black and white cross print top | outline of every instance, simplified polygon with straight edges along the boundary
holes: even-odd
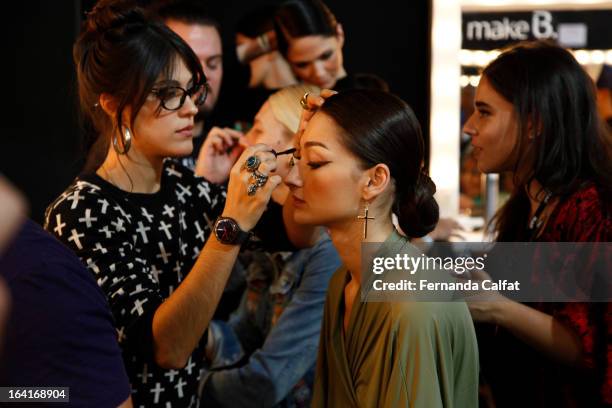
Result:
[[[78,177],[46,210],[45,228],[75,252],[94,275],[105,294],[114,317],[119,341],[132,387],[134,407],[189,407],[198,405],[197,390],[202,363],[205,340],[196,348],[185,368],[180,370],[166,370],[156,365],[153,358],[152,321],[154,312],[164,300],[170,296],[191,269],[225,204],[225,189],[194,176],[192,171],[171,160],[166,160],[164,167],[160,190],[153,194],[130,193],[122,191],[95,174]]]

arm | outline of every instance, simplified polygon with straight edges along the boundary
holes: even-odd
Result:
[[[215,236],[211,236],[206,243],[190,273],[177,289],[156,311],[153,320],[153,334],[155,359],[162,367],[169,368],[183,367],[204,333],[213,315],[239,251],[239,245],[226,245],[219,242]],[[257,154],[262,163],[258,169],[266,174],[275,170],[276,162],[274,155],[268,152],[266,145],[256,145],[246,149],[231,171],[223,216],[230,217],[236,220],[243,231],[249,231],[255,226],[270,199],[272,191],[280,182],[280,176],[271,176],[265,185],[253,195],[247,195],[247,187],[250,183],[251,174],[241,168],[247,157]]]
[[[278,321],[268,335],[261,349],[252,354],[247,364],[242,367],[214,372],[207,378],[203,391],[203,399],[211,402],[212,405],[219,404],[233,407],[252,406],[252,401],[259,400],[262,406],[272,406],[285,398],[292,388],[315,364],[320,334],[324,303],[329,279],[341,263],[328,238],[315,247],[308,257],[300,284]]]
[[[582,344],[575,332],[552,316],[520,303],[509,300],[498,300],[490,302],[470,302],[469,307],[475,321],[483,321],[500,325],[514,334],[517,338],[544,353],[554,360],[570,365],[578,365],[582,359]]]
[[[277,49],[277,40],[275,31],[271,30],[253,39],[245,36],[241,36],[244,42],[236,47],[236,51],[238,59],[242,64],[247,64],[254,59],[269,52]]]

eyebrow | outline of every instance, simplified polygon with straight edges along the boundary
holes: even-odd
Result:
[[[319,146],[324,148],[328,150],[329,150],[323,143],[315,141],[309,141],[304,144],[304,148],[309,147]]]
[[[324,55],[328,53],[333,52],[333,49],[330,48],[330,49],[323,51],[320,55],[315,58],[311,60],[301,61],[296,61],[292,63],[296,65],[299,64],[308,64],[313,62],[314,61],[321,59]]]
[[[482,101],[475,101],[474,105],[479,108],[485,108],[492,109],[492,107],[488,104]]]

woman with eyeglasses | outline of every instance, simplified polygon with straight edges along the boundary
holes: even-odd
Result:
[[[231,169],[227,189],[216,186],[167,157],[183,157],[191,152],[194,117],[206,97],[206,79],[197,57],[183,40],[164,25],[146,20],[142,12],[127,1],[101,0],[90,13],[74,48],[80,102],[85,118],[99,135],[96,145],[105,147],[103,159],[97,163],[91,158],[86,170],[47,208],[45,228],[78,254],[94,275],[105,294],[114,317],[119,340],[132,387],[134,406],[196,406],[207,328],[240,248],[260,218],[280,177],[269,173],[276,169],[276,157],[268,146],[258,145],[247,148]],[[226,162],[238,152],[225,152],[207,158],[216,163]]]

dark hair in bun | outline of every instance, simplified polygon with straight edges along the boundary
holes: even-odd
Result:
[[[113,122],[98,105],[100,95],[104,93],[117,97],[118,104],[115,119],[119,125],[116,131],[121,132],[124,125],[132,126],[135,118],[159,77],[172,78],[176,60],[180,58],[192,74],[194,83],[205,83],[206,79],[199,60],[190,47],[177,35],[163,24],[147,19],[143,11],[135,1],[123,0],[100,0],[84,20],[80,34],[73,48],[73,56],[77,72],[80,105],[83,116],[83,127],[95,130],[95,135],[85,135],[84,147],[89,155],[84,169],[91,171],[99,166],[108,148],[109,138],[100,135],[109,136],[113,130]],[[121,117],[127,106],[131,107],[131,116],[129,124],[122,123]]]
[[[422,166],[424,159],[424,144],[419,123],[411,108],[400,98],[384,91],[360,89],[341,92],[327,99],[320,111],[333,119],[338,126],[344,130],[342,137],[343,144],[360,160],[364,168],[369,168],[381,163],[388,165],[396,188],[393,212],[398,216],[400,228],[410,237],[421,237],[432,231],[439,220],[439,207],[433,196],[436,190],[435,185]]]

